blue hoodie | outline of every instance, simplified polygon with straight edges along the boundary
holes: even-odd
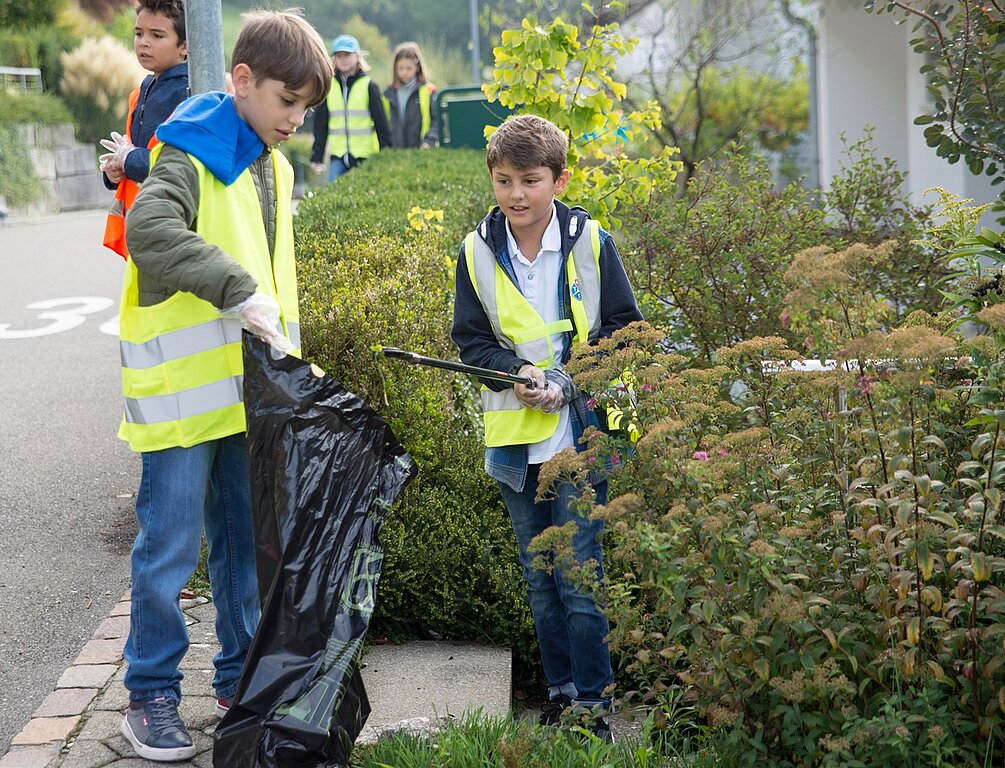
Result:
[[[198,158],[215,177],[229,187],[262,153],[265,146],[252,127],[238,115],[233,97],[221,92],[207,92],[190,98],[180,104],[170,118],[158,128],[156,135],[158,140],[176,147]]]
[[[189,95],[188,64],[183,62],[163,72],[158,76],[148,75],[142,82],[133,116],[129,138],[135,148],[126,156],[124,167],[126,177],[140,185],[147,178],[149,171],[149,151],[147,147],[156,130]],[[103,180],[107,189],[116,189],[117,185],[112,183],[103,173]]]

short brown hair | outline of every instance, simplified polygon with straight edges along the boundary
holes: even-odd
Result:
[[[489,170],[502,163],[508,164],[517,169],[526,169],[544,166],[551,169],[556,180],[566,167],[568,148],[568,137],[555,124],[537,115],[521,114],[509,118],[499,126],[489,139],[486,160]]]
[[[160,14],[171,20],[177,35],[179,44],[186,42],[185,7],[184,0],[139,0],[136,6],[136,13],[145,10],[151,13]]]
[[[232,68],[242,63],[249,67],[259,83],[267,78],[282,82],[288,88],[294,91],[308,85],[311,89],[308,101],[311,106],[321,103],[328,95],[334,72],[324,41],[303,15],[301,9],[288,9],[277,11],[258,9],[242,14],[242,25],[232,53]]]

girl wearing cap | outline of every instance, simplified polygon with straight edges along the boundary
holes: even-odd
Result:
[[[314,140],[311,158],[311,169],[318,174],[324,169],[325,152],[327,147],[329,163],[328,182],[333,181],[380,150],[391,146],[391,135],[379,88],[366,73],[370,70],[357,38],[343,33],[334,39],[331,49],[335,70],[332,87],[327,100],[317,107],[314,118]]]

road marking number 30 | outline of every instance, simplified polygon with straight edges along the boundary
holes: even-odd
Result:
[[[107,309],[113,305],[113,300],[106,297],[85,296],[49,299],[28,304],[26,309],[37,310],[44,310],[37,313],[37,318],[49,323],[32,328],[11,329],[11,323],[0,323],[0,339],[17,339],[51,335],[71,330],[83,324],[87,320],[86,315],[100,312]],[[118,335],[118,317],[101,324],[100,331],[110,335]]]

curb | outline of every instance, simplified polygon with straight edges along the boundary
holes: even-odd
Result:
[[[131,593],[128,589],[117,602],[72,663],[58,679],[55,690],[44,699],[20,733],[13,738],[9,751],[0,758],[0,768],[77,768],[112,765],[120,760],[134,766],[138,759],[119,731],[122,714],[128,703],[128,695],[123,685],[123,648],[128,635]],[[190,647],[180,666],[188,679],[183,682],[183,713],[198,750],[192,761],[177,765],[211,765],[212,749],[211,734],[216,725],[215,696],[208,684],[212,673],[198,674],[212,665],[215,636],[213,607],[205,597],[180,600],[189,627]]]
[[[0,768],[45,768],[53,763],[85,719],[85,715],[121,666],[123,649],[129,629],[130,593],[128,589],[114,606],[72,663],[58,679],[55,690],[44,699],[21,731],[12,739],[9,751],[0,758]]]

